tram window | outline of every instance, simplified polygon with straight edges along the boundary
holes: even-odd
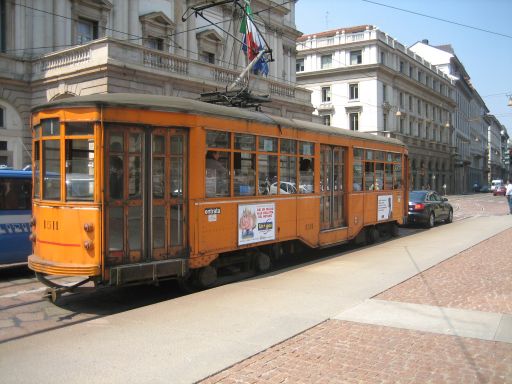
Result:
[[[60,140],[46,140],[42,142],[43,150],[43,168],[44,172],[43,189],[43,199],[52,200],[60,200],[60,181],[61,177],[60,170]]]
[[[139,133],[131,133],[129,136],[129,152],[132,153],[140,153],[142,150],[142,135]]]
[[[108,247],[109,251],[115,251],[124,249],[123,242],[124,244],[123,227],[123,207],[110,206],[108,211],[109,213],[109,230]]]
[[[373,190],[374,184],[374,163],[372,162],[365,162],[364,184],[365,190]]]
[[[157,155],[161,155],[165,154],[165,136],[161,135],[154,135],[152,139],[152,153]]]
[[[183,214],[182,205],[172,205],[171,208],[171,246],[176,246],[183,245],[183,237],[182,228]]]
[[[374,151],[372,150],[366,150],[365,153],[365,159],[368,160],[374,160]]]
[[[226,149],[230,148],[229,132],[209,131],[207,131],[206,137],[206,141],[207,147],[214,148],[226,148]]]
[[[42,130],[42,135],[45,136],[59,136],[60,134],[60,124],[58,119],[43,119],[45,120],[41,120]]]
[[[263,155],[258,155],[258,176],[259,194],[265,195],[268,194],[278,194],[277,166],[277,156],[273,155],[265,155],[261,154]]]
[[[129,158],[128,190],[130,199],[140,199],[142,191],[142,184],[141,161],[141,156],[137,156],[131,155]]]
[[[109,146],[110,152],[115,152],[122,153],[124,145],[123,144],[123,137],[122,133],[113,133],[110,135],[110,139]]]
[[[389,164],[385,164],[385,180],[384,189],[388,190],[393,188],[393,164],[391,164],[387,163]]]
[[[235,149],[242,150],[250,151],[254,151],[256,146],[255,141],[256,143],[255,136],[246,134],[235,134]]]
[[[363,149],[358,148],[354,148],[353,151],[353,156],[355,160],[361,160],[363,159],[364,151]]]
[[[296,148],[298,143],[294,140],[285,139],[281,139],[280,144],[280,150],[281,154],[296,154],[297,150]]]
[[[153,210],[153,218],[152,222],[153,224],[153,249],[157,249],[165,247],[165,206],[155,206]]]
[[[235,196],[254,196],[255,192],[255,172],[254,168],[255,160],[255,155],[250,153],[238,152],[234,152],[234,192]]]
[[[314,156],[314,144],[312,143],[303,142],[299,142],[299,154],[301,155],[310,156]]]
[[[276,138],[266,137],[259,137],[259,151],[266,152],[277,152],[277,144],[278,140]]]
[[[291,193],[296,193],[296,165],[297,161],[295,156],[280,156],[280,180],[281,184],[286,183],[289,187],[288,189],[294,191]]]
[[[110,175],[109,176],[109,194],[111,199],[119,199],[123,198],[124,183],[123,178],[124,173],[123,166],[123,159],[122,155],[115,155],[111,154],[109,158],[110,167],[109,168]]]
[[[33,154],[34,160],[34,197],[39,199],[40,195],[40,141],[35,141],[34,146],[34,156]]]
[[[171,139],[171,153],[175,155],[182,155],[183,153],[183,136],[178,135],[176,136],[172,136]]]
[[[128,209],[128,246],[130,251],[139,251],[143,248],[141,246],[142,242],[141,240],[142,228],[142,206],[129,206]]]
[[[385,156],[385,152],[379,151],[374,151],[374,160],[384,161]]]
[[[92,124],[88,123],[67,123],[65,129],[65,133],[67,136],[88,135],[93,135],[94,133],[94,127]]]
[[[308,158],[300,157],[299,163],[300,167],[299,172],[299,193],[303,194],[306,193],[314,193],[314,158]]]
[[[211,197],[230,196],[230,177],[229,173],[230,165],[230,152],[211,151],[207,151],[206,158],[206,196]]]
[[[384,172],[384,163],[377,162],[376,164],[375,162],[375,183],[373,189],[374,190],[381,190],[385,188],[383,188]]]
[[[170,169],[171,173],[170,182],[170,192],[172,197],[179,197],[183,196],[183,160],[180,156],[171,158]]]
[[[354,160],[353,167],[353,192],[357,192],[362,190],[363,180],[363,174],[362,161],[360,160]]]
[[[396,189],[400,189],[402,186],[402,165],[400,164],[394,164],[394,183],[393,188]]]
[[[160,199],[164,199],[165,189],[165,157],[153,157],[152,174],[152,182],[153,198]]]
[[[65,167],[66,199],[68,200],[92,201],[94,189],[94,139],[75,139],[73,140],[66,140],[65,154],[66,158]]]

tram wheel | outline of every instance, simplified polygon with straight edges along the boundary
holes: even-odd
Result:
[[[399,228],[396,222],[394,222],[390,224],[390,233],[392,237],[398,237],[399,235]]]
[[[258,272],[265,272],[269,270],[271,266],[271,262],[270,258],[267,254],[262,252],[258,252],[255,256],[255,265]]]
[[[213,286],[217,280],[218,275],[217,274],[217,269],[214,267],[210,265],[200,268],[195,276],[195,280],[197,284],[200,288],[207,288]]]
[[[379,239],[379,232],[376,227],[371,227],[367,229],[367,243],[370,244],[376,243]]]

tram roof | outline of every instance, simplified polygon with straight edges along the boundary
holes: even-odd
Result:
[[[404,143],[397,139],[378,136],[369,133],[352,131],[301,120],[286,118],[240,108],[221,106],[190,99],[178,97],[129,93],[107,93],[72,97],[46,103],[33,108],[31,112],[64,107],[83,107],[87,106],[104,107],[128,107],[159,111],[186,113],[193,113],[253,121],[310,131],[320,132],[329,134],[398,145],[406,147]]]

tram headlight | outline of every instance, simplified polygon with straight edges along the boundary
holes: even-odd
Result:
[[[30,225],[33,227],[37,226],[36,225],[36,217],[34,216],[32,216],[30,221]]]
[[[94,226],[93,223],[85,223],[83,228],[84,228],[85,233],[86,232],[92,232],[94,230]]]
[[[31,233],[29,236],[29,239],[30,241],[35,243],[36,241],[36,235],[35,233]]]
[[[83,243],[85,249],[87,250],[91,250],[93,247],[93,242],[89,240],[84,241],[84,245]]]

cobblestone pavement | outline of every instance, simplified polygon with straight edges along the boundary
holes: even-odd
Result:
[[[203,384],[221,383],[226,384],[277,383],[381,383],[509,383],[512,379],[512,344],[457,337],[335,320],[329,320],[215,375],[201,382]]]
[[[437,306],[508,314],[512,314],[512,269],[511,254],[503,251],[509,248],[512,243],[512,229],[509,229],[455,256],[436,266],[417,275],[403,283],[390,289],[375,297],[379,299]]]
[[[512,383],[512,344],[508,343],[359,323],[341,320],[328,320],[284,342],[274,346],[202,381],[201,384],[228,383],[405,383]],[[501,233],[374,297],[379,299],[507,314],[512,314],[512,259],[506,251],[512,243],[512,228]],[[504,197],[474,195],[470,196],[452,196],[448,198],[454,207],[455,219],[461,220],[471,216],[509,214]]]

